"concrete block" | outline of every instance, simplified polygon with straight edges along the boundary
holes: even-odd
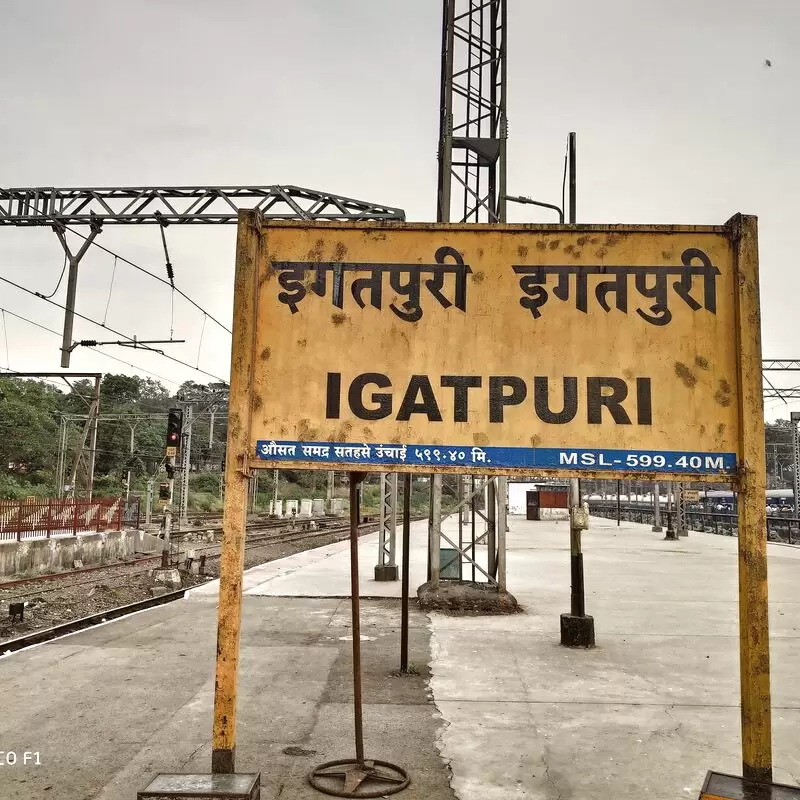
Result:
[[[560,619],[561,631],[561,645],[568,647],[578,647],[589,648],[595,646],[595,637],[593,617],[587,615],[581,616],[576,616],[569,614],[562,614]]]
[[[164,586],[168,590],[173,591],[182,588],[182,582],[179,570],[174,568],[169,568],[165,569],[159,568],[154,571],[153,577],[155,584]]]
[[[424,611],[437,610],[455,614],[474,614],[497,615],[517,613],[520,609],[514,596],[507,592],[500,593],[497,587],[486,583],[463,581],[447,580],[440,582],[437,588],[433,588],[429,582],[423,584],[418,588],[417,593],[420,608]]]
[[[301,499],[299,509],[298,516],[306,517],[310,517],[312,514],[312,510],[313,504],[311,499]]]
[[[298,515],[299,505],[297,500],[286,500],[284,504],[285,508],[285,516],[290,517]]]
[[[325,512],[325,499],[312,499],[312,514],[315,516],[323,515]]]
[[[344,511],[344,502],[342,498],[332,498],[328,503],[328,513],[332,515],[342,515]]]
[[[375,581],[394,581],[398,580],[398,569],[397,565],[375,565]]]
[[[166,586],[161,585],[158,585],[151,587],[150,592],[153,597],[163,596],[163,595],[167,594],[167,590]]]

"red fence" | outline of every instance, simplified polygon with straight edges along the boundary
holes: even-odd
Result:
[[[0,501],[0,541],[18,541],[43,538],[73,536],[83,532],[97,532],[122,529],[125,515],[125,502],[121,499],[105,499],[93,501],[58,499],[37,499],[32,500],[14,501]]]

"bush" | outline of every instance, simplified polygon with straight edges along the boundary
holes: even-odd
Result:
[[[194,492],[190,491],[189,496],[189,508],[194,511],[201,512],[217,512],[222,511],[223,503],[220,499],[217,494],[213,494],[202,492]]]

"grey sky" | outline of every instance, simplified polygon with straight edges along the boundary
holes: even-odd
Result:
[[[441,11],[439,0],[268,0],[237,2],[141,0],[136,3],[5,0],[0,4],[0,49],[5,67],[0,95],[3,123],[0,186],[290,183],[404,207],[410,220],[434,219]],[[589,222],[721,223],[738,210],[760,216],[764,355],[771,357],[800,356],[800,331],[795,321],[800,282],[793,242],[800,170],[797,158],[800,2],[773,0],[604,0],[509,0],[509,190],[558,203],[565,132],[579,132],[579,220]],[[231,314],[234,228],[170,227],[167,232],[178,285],[227,324]],[[169,336],[169,291],[119,264],[107,321],[123,332],[152,339]],[[50,230],[0,230],[0,274],[47,294],[55,287],[64,257]],[[9,363],[13,369],[57,369],[59,340],[7,316]],[[157,228],[108,228],[99,237],[104,245],[163,275],[163,257]],[[114,259],[93,250],[80,269],[78,310],[103,319]],[[58,331],[62,326],[61,311],[0,284],[0,305]],[[203,335],[199,366],[223,378],[228,375],[230,337],[209,321]],[[174,335],[189,341],[168,351],[195,364],[203,316],[177,300]],[[173,381],[209,379],[154,356],[130,352],[130,361]],[[84,349],[73,357],[74,369],[122,371],[122,366]],[[512,206],[510,221],[552,221],[548,214]],[[94,325],[76,321],[76,337],[105,337]],[[800,384],[799,374],[773,377],[784,386]],[[767,414],[787,416],[787,406],[771,401]],[[4,343],[0,338],[0,366],[7,367]],[[105,351],[123,359],[129,352],[115,348]]]

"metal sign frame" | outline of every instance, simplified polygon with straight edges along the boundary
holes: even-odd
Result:
[[[731,482],[739,495],[739,593],[742,735],[742,748],[745,779],[771,780],[771,733],[765,505],[766,476],[761,371],[760,321],[756,217],[737,215],[724,226],[711,228],[660,226],[611,226],[612,230],[646,230],[666,232],[724,232],[733,250],[733,287],[737,366],[735,399],[738,424],[737,473],[702,478]],[[264,404],[254,381],[257,297],[262,221],[258,212],[240,212],[237,245],[228,438],[220,579],[212,768],[216,772],[232,772],[235,758],[236,704],[247,492],[251,470],[276,466],[254,457],[251,435],[252,416]],[[621,469],[611,472],[579,471],[585,477],[691,480],[692,474],[663,471],[644,472]],[[403,471],[476,473],[475,465],[443,469],[433,463],[425,466],[404,466]],[[336,464],[295,463],[292,468],[355,469],[353,463]],[[536,473],[557,477],[575,477],[577,470],[568,468],[536,469]],[[575,232],[577,226],[536,226],[553,231]],[[387,471],[387,466],[363,464],[357,467],[363,471]],[[609,226],[579,226],[580,230],[609,231]],[[531,471],[504,470],[508,473]]]
[[[731,482],[739,462],[735,340],[734,233],[732,226],[533,225],[492,226],[388,223],[264,223],[258,215],[243,212],[239,246],[252,249],[250,266],[236,273],[241,296],[234,316],[247,342],[234,356],[247,373],[254,396],[247,457],[252,468],[325,469],[343,471],[483,474],[602,478],[636,477]],[[530,360],[519,362],[520,339],[536,342],[540,363],[533,375]],[[651,358],[656,347],[669,358]]]

